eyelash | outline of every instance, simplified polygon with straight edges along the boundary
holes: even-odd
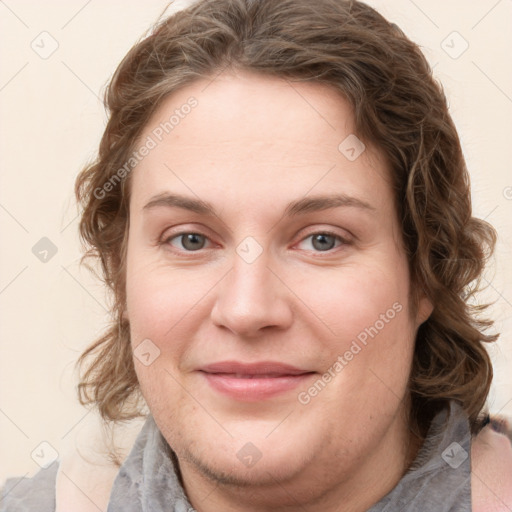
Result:
[[[314,253],[319,254],[325,253],[326,254],[332,254],[335,250],[341,246],[345,246],[350,245],[350,241],[336,233],[328,230],[323,230],[314,232],[301,239],[299,243],[317,235],[325,235],[333,237],[339,242],[339,245],[325,251],[317,251],[313,250]],[[160,245],[171,246],[170,242],[175,239],[191,234],[197,235],[203,237],[209,241],[208,236],[198,231],[182,231],[166,237],[160,242]],[[178,249],[174,247],[171,250],[183,253],[193,254],[196,253],[200,253],[204,248],[194,251],[183,249]]]

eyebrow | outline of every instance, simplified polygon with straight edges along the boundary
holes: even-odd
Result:
[[[341,194],[335,195],[328,195],[305,197],[299,200],[289,203],[286,208],[284,215],[291,217],[332,208],[343,207],[349,207],[358,208],[362,210],[375,213],[377,208],[358,198]],[[142,209],[145,211],[160,207],[165,207],[169,208],[176,207],[191,211],[201,215],[214,216],[218,217],[214,207],[209,203],[205,201],[177,194],[164,193],[153,197]]]

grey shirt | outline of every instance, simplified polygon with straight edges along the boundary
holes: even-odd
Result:
[[[471,439],[468,418],[460,406],[451,401],[450,408],[438,413],[432,422],[424,443],[411,467],[391,492],[370,508],[368,512],[424,512],[428,511],[443,512],[471,512],[471,472],[470,457]],[[151,416],[148,417],[129,455],[121,467],[114,482],[109,501],[108,512],[194,512],[193,507],[189,503],[176,473],[174,456]],[[53,512],[55,508],[55,483],[58,461],[48,468],[40,471],[31,479],[8,479],[3,489],[0,512]]]

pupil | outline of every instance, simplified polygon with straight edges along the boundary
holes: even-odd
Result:
[[[204,245],[204,239],[201,239],[201,235],[193,233],[185,235],[182,239],[182,242],[184,247],[189,250],[196,250],[201,249]]]
[[[318,234],[313,237],[313,246],[318,250],[322,251],[332,249],[334,246],[334,239],[331,235],[323,234]]]

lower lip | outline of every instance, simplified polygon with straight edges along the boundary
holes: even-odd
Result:
[[[242,401],[258,401],[270,398],[294,389],[303,383],[313,375],[312,373],[274,377],[250,378],[237,378],[226,374],[202,372],[211,387],[217,391],[234,399]]]

